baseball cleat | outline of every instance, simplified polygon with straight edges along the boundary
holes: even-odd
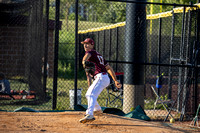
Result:
[[[103,115],[103,111],[102,110],[98,110],[93,112],[95,116],[98,116]]]
[[[78,121],[81,123],[91,122],[95,120],[94,116],[92,115],[86,115],[86,116]]]

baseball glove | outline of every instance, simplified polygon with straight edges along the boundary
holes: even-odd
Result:
[[[94,75],[95,71],[95,64],[91,62],[87,61],[85,61],[84,67],[85,71],[91,74],[92,75]]]

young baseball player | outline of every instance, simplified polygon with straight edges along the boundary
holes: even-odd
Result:
[[[99,54],[95,49],[94,51],[94,41],[90,38],[88,38],[81,42],[84,46],[85,54],[82,60],[83,67],[86,68],[88,63],[94,63],[95,69],[95,71],[94,72],[86,71],[86,74],[89,88],[88,89],[85,96],[86,96],[88,103],[88,109],[86,110],[86,114],[84,118],[80,119],[80,122],[83,123],[95,120],[94,115],[95,112],[102,112],[101,108],[97,101],[97,99],[99,95],[102,91],[105,88],[110,84],[110,80],[107,73],[109,73],[115,83],[115,85],[117,88],[121,88],[122,85],[118,82],[116,77],[115,73],[112,68],[105,60],[102,56],[103,55]],[[92,83],[92,78],[94,78],[94,80]]]

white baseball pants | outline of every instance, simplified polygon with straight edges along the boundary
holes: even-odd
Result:
[[[104,73],[100,73],[96,75],[95,78],[95,79],[92,84],[88,89],[85,96],[86,96],[88,103],[88,109],[86,110],[86,114],[93,115],[93,111],[101,110],[101,108],[97,101],[97,99],[100,94],[103,90],[105,88],[110,84],[110,78],[109,78],[107,73],[103,74]]]

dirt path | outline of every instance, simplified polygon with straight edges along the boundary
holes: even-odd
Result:
[[[75,133],[104,133],[102,132],[111,133],[139,133],[184,133],[199,132],[196,130],[186,130],[181,128],[167,127],[163,123],[143,121],[131,118],[127,118],[114,115],[106,114],[105,113],[101,116],[95,116],[96,120],[90,123],[81,124],[79,121],[83,116],[85,112],[0,112],[0,133],[6,133],[10,132],[15,133],[37,133],[41,132],[52,133],[56,132],[61,133],[66,133],[70,132]]]

